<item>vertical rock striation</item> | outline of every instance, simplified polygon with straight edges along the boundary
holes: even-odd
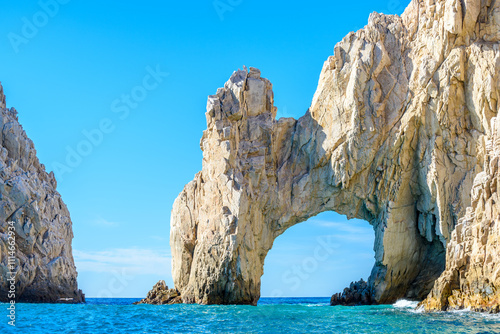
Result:
[[[467,308],[476,311],[500,312],[500,204],[498,194],[500,183],[500,118],[496,117],[491,120],[491,135],[485,143],[487,154],[484,158],[484,171],[476,175],[471,193],[472,206],[467,208],[465,216],[460,219],[447,246],[446,263],[446,269],[436,282],[433,289],[422,305],[428,310],[454,310]]]
[[[367,284],[360,283],[331,299],[333,303],[354,304],[353,296],[360,296],[359,303],[390,303],[400,298],[423,300],[445,268],[446,246],[459,219],[466,215],[466,208],[472,205],[470,194],[476,174],[483,172],[488,151],[488,141],[493,132],[490,120],[498,113],[499,85],[500,2],[492,0],[439,0],[421,1],[413,0],[401,17],[373,13],[364,29],[351,33],[335,46],[334,53],[324,64],[317,89],[309,109],[301,119],[284,118],[277,120],[271,83],[256,69],[237,71],[217,94],[209,97],[207,107],[207,129],[202,136],[203,168],[185,188],[174,203],[171,219],[171,240],[174,282],[184,301],[208,304],[256,304],[260,294],[260,282],[265,258],[275,239],[288,228],[324,211],[331,211],[368,221],[375,230],[375,264]]]
[[[57,183],[52,172],[48,175],[43,164],[39,163],[33,143],[27,136],[18,121],[15,108],[6,109],[5,98],[0,84],[0,246],[0,302],[9,302],[8,292],[11,284],[11,272],[15,272],[16,301],[29,302],[84,302],[84,296],[77,286],[77,274],[72,254],[71,244],[73,236],[70,214],[56,189]],[[14,222],[16,251],[15,260],[9,258],[9,222]],[[14,270],[9,267],[12,263]]]

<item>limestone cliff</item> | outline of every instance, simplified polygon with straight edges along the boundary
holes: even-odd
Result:
[[[496,117],[491,120],[491,136],[486,139],[485,145],[487,154],[484,158],[484,171],[476,175],[471,193],[471,207],[467,208],[465,216],[460,219],[447,246],[446,269],[436,282],[433,289],[427,298],[422,304],[428,310],[452,310],[468,308],[477,311],[500,312],[500,204],[498,196],[498,192],[500,185],[500,118]]]
[[[84,301],[84,296],[77,286],[77,274],[72,254],[71,244],[73,236],[70,214],[56,189],[57,184],[53,173],[48,174],[37,158],[33,142],[29,139],[19,122],[15,108],[6,109],[5,98],[0,84],[0,251],[0,302],[9,302],[8,292],[10,287],[11,272],[15,272],[16,300],[28,302],[56,302],[60,301],[79,302]],[[9,222],[13,222],[16,250],[15,259],[9,259]]]
[[[237,71],[217,94],[209,97],[207,107],[207,129],[202,136],[203,168],[185,188],[174,203],[171,219],[171,240],[174,283],[184,302],[256,304],[260,294],[260,282],[265,258],[275,239],[288,228],[324,211],[332,211],[368,221],[375,230],[375,264],[368,282],[360,296],[371,303],[390,303],[400,298],[423,300],[445,268],[446,246],[459,219],[466,215],[466,208],[473,205],[470,195],[476,175],[483,172],[488,151],[487,143],[493,132],[490,121],[498,113],[499,79],[500,2],[493,0],[413,0],[401,17],[373,13],[364,29],[351,33],[335,46],[334,53],[324,64],[317,89],[309,109],[301,119],[284,118],[277,120],[271,83],[255,69]],[[335,298],[335,303],[347,303],[341,294]]]

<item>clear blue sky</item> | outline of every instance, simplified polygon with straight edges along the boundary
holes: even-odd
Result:
[[[21,124],[35,143],[39,158],[49,171],[55,169],[59,190],[71,213],[75,237],[73,246],[80,286],[88,296],[143,297],[158,279],[165,279],[171,287],[169,232],[170,211],[175,197],[201,168],[200,138],[205,127],[205,109],[207,96],[215,93],[233,72],[244,65],[257,67],[273,83],[278,116],[301,117],[310,105],[323,63],[333,52],[333,46],[349,32],[364,27],[371,11],[401,14],[409,1],[266,1],[262,0],[180,1],[132,1],[60,0],[59,8],[39,5],[50,1],[1,1],[3,14],[0,23],[0,77],[6,93],[8,107],[17,107]],[[326,213],[292,228],[278,238],[266,261],[262,285],[262,296],[328,296],[346,286],[350,281],[368,277],[373,261],[373,232],[368,222],[350,221],[334,213]],[[328,257],[314,260],[314,252],[325,236],[329,237],[331,251]],[[149,90],[144,90],[143,80],[148,73],[156,70],[167,74],[145,83]],[[128,105],[120,99],[132,93],[139,101]],[[73,157],[66,163],[70,151],[83,152],[85,156],[80,160]],[[93,135],[93,145],[85,145],[86,132]]]

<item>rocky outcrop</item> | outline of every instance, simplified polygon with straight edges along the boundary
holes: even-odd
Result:
[[[57,184],[53,173],[48,174],[37,158],[33,142],[29,139],[19,122],[15,108],[6,109],[4,93],[0,85],[0,221],[0,302],[6,302],[10,300],[11,283],[15,282],[15,300],[27,302],[84,302],[84,296],[77,286],[77,273],[73,259],[71,243],[73,236],[70,215],[56,188]],[[10,253],[15,240],[15,252]],[[9,232],[14,232],[13,238],[9,239]]]
[[[202,136],[203,168],[185,188],[174,203],[171,219],[171,241],[174,282],[184,302],[208,304],[256,304],[260,294],[260,282],[265,258],[275,239],[288,228],[324,211],[333,211],[370,222],[375,232],[375,264],[362,297],[371,303],[391,303],[400,298],[423,300],[445,268],[445,249],[455,227],[472,202],[470,195],[476,175],[482,172],[487,154],[487,139],[492,134],[491,119],[498,113],[499,87],[499,2],[492,0],[439,0],[421,1],[413,0],[401,17],[373,13],[364,29],[351,33],[335,46],[334,54],[325,62],[311,106],[301,119],[284,118],[277,120],[271,83],[255,69],[237,71],[217,94],[209,97],[207,107],[207,129]]]
[[[149,291],[146,298],[134,303],[134,305],[146,304],[159,305],[169,305],[182,303],[182,299],[176,289],[169,289],[165,282],[166,281],[161,280],[155,284],[152,290]]]
[[[428,310],[454,310],[467,308],[476,311],[484,311],[498,313],[500,309],[500,205],[498,192],[500,185],[500,118],[496,117],[492,119],[491,136],[485,143],[487,154],[484,160],[484,171],[476,175],[471,193],[471,207],[467,208],[465,216],[460,219],[447,246],[446,269],[436,282],[433,289],[425,301],[421,304]]]
[[[362,279],[357,282],[352,282],[349,287],[345,288],[343,292],[332,295],[330,302],[330,305],[341,305],[348,306],[367,305],[372,304],[371,295],[371,289],[367,282]]]

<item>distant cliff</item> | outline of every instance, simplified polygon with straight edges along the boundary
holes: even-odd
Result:
[[[15,297],[16,301],[35,302],[84,302],[84,296],[77,286],[77,273],[73,259],[71,243],[73,238],[72,225],[69,212],[56,189],[57,183],[52,172],[48,175],[43,164],[39,163],[34,145],[18,122],[17,113],[14,108],[6,109],[5,98],[0,84],[0,233],[0,302],[8,302],[11,283],[15,282]],[[15,253],[11,251],[15,239]],[[9,232],[13,232],[13,236],[9,240]]]
[[[332,298],[332,304],[391,303],[400,298],[422,300],[433,290],[424,304],[428,310],[466,307],[471,304],[498,310],[500,281],[500,252],[496,184],[498,171],[496,123],[500,97],[500,2],[493,0],[413,0],[402,16],[373,13],[364,29],[349,34],[335,46],[334,54],[325,62],[311,106],[301,119],[284,118],[277,120],[271,83],[255,69],[234,72],[227,84],[207,100],[207,129],[202,136],[203,168],[185,188],[174,203],[171,221],[171,239],[174,283],[184,302],[208,304],[256,304],[260,296],[260,283],[265,258],[276,237],[290,227],[324,211],[332,211],[368,221],[375,230],[375,264],[368,282],[358,282]]]

